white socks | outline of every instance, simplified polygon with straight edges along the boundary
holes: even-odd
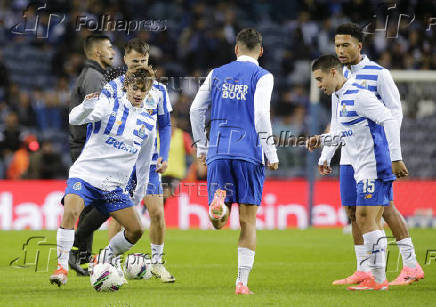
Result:
[[[385,253],[385,257],[386,256],[388,248],[387,249],[388,243],[385,231],[384,230],[380,230],[382,234],[383,239],[382,239],[379,241],[381,246]]]
[[[397,241],[397,245],[400,251],[402,257],[403,263],[403,267],[408,266],[406,267],[412,268],[416,268],[416,255],[414,246],[412,242],[411,238],[406,238],[399,241]]]
[[[67,229],[59,228],[57,232],[57,247],[58,267],[59,270],[59,264],[64,269],[65,269],[67,272],[69,268],[68,263],[69,257],[69,253],[72,248],[74,241],[74,237],[75,233],[74,229]]]
[[[364,244],[366,248],[367,252],[369,256],[369,262],[368,264],[375,279],[376,283],[383,283],[386,279],[385,269],[386,265],[386,253],[382,246],[383,244],[383,231],[380,230],[376,230],[363,234]]]
[[[159,245],[151,243],[152,259],[152,263],[154,264],[158,263],[162,263],[162,258],[164,246],[164,244]]]
[[[111,262],[114,256],[117,256],[122,254],[129,250],[134,244],[130,243],[125,237],[124,230],[122,230],[116,234],[110,241],[108,246],[100,252],[100,256],[99,257],[98,262]]]
[[[249,274],[253,266],[254,261],[255,251],[253,251],[247,248],[239,247],[238,248],[238,276],[236,282],[237,285],[240,282],[242,282],[244,286],[247,286]]]
[[[369,256],[366,248],[365,245],[356,245],[354,246],[355,250],[357,265],[357,271],[369,272],[370,270],[369,266],[368,266],[370,259],[369,261]]]

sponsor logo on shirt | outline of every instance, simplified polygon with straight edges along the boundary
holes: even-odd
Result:
[[[106,141],[105,143],[109,145],[111,145],[116,149],[125,151],[133,154],[137,153],[138,149],[133,147],[133,146],[126,144],[123,142],[121,142],[116,139],[112,137],[109,137]]]
[[[157,104],[151,95],[148,95],[146,99],[145,100],[145,105],[144,107],[148,110],[152,110],[157,108]]]
[[[351,129],[350,130],[342,131],[341,132],[341,137],[345,137],[352,136],[353,133]]]
[[[232,84],[225,82],[222,86],[222,98],[232,99],[241,100],[246,100],[246,95],[248,91],[248,85],[242,84]]]

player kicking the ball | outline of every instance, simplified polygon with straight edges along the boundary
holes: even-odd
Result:
[[[392,183],[396,178],[393,172],[407,175],[407,169],[402,161],[398,126],[391,113],[370,91],[358,84],[354,78],[345,79],[342,72],[342,65],[336,56],[325,54],[312,63],[312,74],[317,81],[319,88],[332,97],[333,112],[332,116],[336,124],[332,126],[328,137],[341,136],[348,153],[354,173],[356,196],[356,222],[362,234],[367,257],[364,261],[368,263],[372,276],[366,279],[358,285],[347,289],[352,290],[387,290],[389,286],[385,272],[386,262],[385,253],[386,239],[383,231],[379,229],[379,223],[385,207],[393,200]]]
[[[69,253],[73,245],[74,239],[74,225],[85,206],[93,206],[106,216],[110,215],[126,229],[116,234],[110,241],[106,251],[106,261],[129,250],[142,236],[143,230],[141,222],[133,206],[126,188],[131,173],[135,165],[141,174],[148,178],[148,172],[153,152],[155,133],[155,119],[150,115],[143,102],[152,87],[154,76],[153,71],[149,68],[139,70],[127,76],[124,81],[125,95],[114,99],[96,93],[87,95],[84,101],[69,113],[69,123],[73,125],[93,124],[91,132],[79,157],[69,170],[69,177],[63,201],[64,207],[64,212],[60,228],[57,233],[57,245],[58,265],[57,269],[50,277],[50,283],[60,286],[67,282]],[[146,188],[138,185],[137,190]]]
[[[197,145],[197,154],[200,160],[207,165],[207,179],[209,203],[210,207],[209,214],[211,222],[216,229],[220,229],[226,224],[232,203],[238,203],[239,207],[240,232],[238,248],[238,276],[236,280],[236,294],[253,294],[247,287],[248,278],[254,262],[256,242],[256,213],[261,202],[264,179],[264,164],[274,171],[278,168],[278,160],[275,147],[268,137],[272,135],[270,119],[270,100],[273,87],[273,75],[266,70],[260,67],[257,60],[263,53],[261,34],[254,29],[248,28],[240,31],[237,36],[235,50],[237,60],[212,70],[200,88],[191,106],[190,115],[194,139]],[[210,127],[209,138],[206,137],[206,119],[210,115]],[[264,155],[268,161],[265,163]]]
[[[157,123],[156,127],[159,133],[159,150],[157,146],[157,138],[155,138],[153,157],[150,166],[149,174],[147,187],[142,194],[135,193],[135,203],[140,203],[143,198],[150,217],[150,227],[149,232],[151,247],[152,261],[151,270],[153,274],[163,282],[170,283],[175,282],[175,278],[165,267],[162,259],[164,247],[165,225],[163,195],[163,191],[161,181],[161,174],[166,171],[171,137],[170,113],[172,110],[167,90],[165,86],[155,80],[144,102],[148,110],[151,110],[151,115],[156,119]],[[149,45],[144,41],[135,37],[126,43],[124,60],[127,67],[127,73],[132,72],[139,68],[148,66],[149,57]],[[92,246],[92,232],[98,229],[106,221],[107,217],[98,213],[96,209],[91,209],[88,215],[93,219],[89,218],[80,224],[77,232],[82,235],[75,240],[82,245]],[[126,76],[123,74],[106,84],[102,90],[102,94],[109,98],[115,99],[123,95],[123,83]],[[109,240],[120,230],[121,226],[112,219],[108,229]],[[145,178],[136,170],[134,173],[134,179]],[[145,183],[138,180],[138,185]],[[75,267],[70,264],[73,269]]]

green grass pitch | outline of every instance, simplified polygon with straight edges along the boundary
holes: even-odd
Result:
[[[344,277],[355,270],[354,252],[351,235],[343,235],[340,229],[308,229],[310,230],[259,231],[255,263],[249,282],[250,289],[257,294],[250,296],[234,296],[234,289],[237,261],[236,245],[238,232],[229,230],[213,231],[188,230],[190,231],[168,230],[166,237],[167,268],[174,274],[177,280],[174,284],[162,284],[156,279],[131,281],[116,293],[97,293],[90,285],[88,278],[78,277],[71,271],[68,283],[64,288],[58,288],[49,284],[48,278],[54,266],[49,265],[49,272],[35,272],[35,266],[20,268],[10,266],[11,260],[23,256],[22,244],[31,236],[46,236],[48,243],[56,243],[56,231],[2,231],[0,235],[0,306],[268,306],[436,306],[436,262],[427,265],[423,264],[427,250],[436,250],[435,230],[411,230],[412,237],[417,250],[418,258],[426,273],[425,279],[406,287],[391,287],[390,291],[378,292],[355,292],[347,291],[344,286],[331,286],[332,279]],[[397,276],[396,267],[399,248],[391,246],[388,267],[388,280]],[[95,248],[103,248],[107,241],[107,232],[99,230],[95,236]],[[143,247],[149,252],[147,231],[132,251],[140,252]],[[35,250],[28,246],[28,261],[35,257]],[[48,253],[40,252],[40,258],[47,258]],[[43,271],[45,266],[41,265],[38,270]]]

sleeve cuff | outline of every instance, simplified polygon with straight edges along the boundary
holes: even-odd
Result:
[[[265,153],[267,159],[269,163],[278,163],[279,161],[276,151],[270,151],[272,152]]]
[[[397,161],[402,160],[401,149],[395,149],[390,152],[391,159],[392,163],[393,161]]]
[[[207,148],[197,147],[197,156],[198,158],[203,155],[206,156],[207,154]]]

